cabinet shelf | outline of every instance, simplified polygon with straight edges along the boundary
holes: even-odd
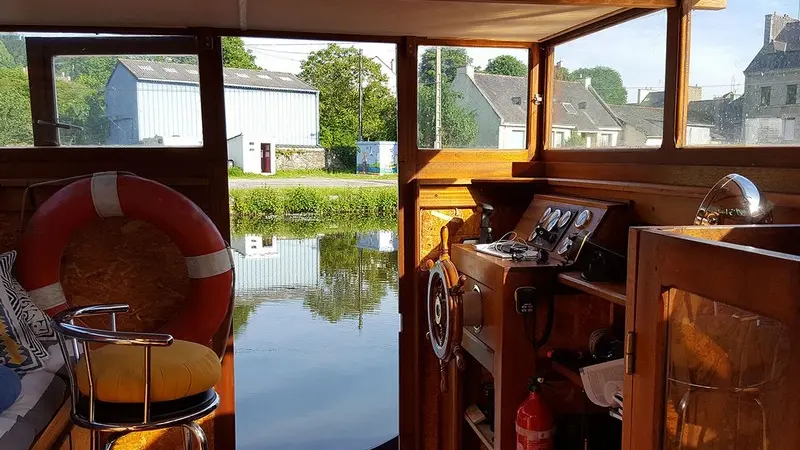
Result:
[[[474,423],[465,411],[464,416],[465,420],[476,434],[479,439],[483,445],[492,450],[494,449],[494,434],[491,430],[489,424],[484,422],[480,423]]]
[[[593,282],[583,279],[580,272],[563,272],[558,275],[558,281],[562,284],[589,294],[602,298],[618,305],[625,306],[626,302],[626,287],[625,283],[619,282]]]

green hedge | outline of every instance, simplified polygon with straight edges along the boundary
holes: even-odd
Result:
[[[398,210],[397,189],[392,187],[380,188],[311,188],[307,187],[287,188],[259,188],[230,190],[230,204],[232,218],[238,221],[247,220],[280,219],[287,216],[346,217],[361,218],[395,218]]]

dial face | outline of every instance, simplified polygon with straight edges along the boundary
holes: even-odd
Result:
[[[573,243],[574,242],[570,239],[568,238],[563,240],[561,244],[557,250],[558,255],[563,255],[567,253],[570,249]]]
[[[583,210],[577,217],[575,221],[575,228],[582,228],[586,226],[591,220],[592,214],[590,210]]]
[[[564,212],[560,219],[558,223],[558,227],[561,228],[568,224],[570,220],[572,215],[572,211],[568,211]]]
[[[550,215],[552,211],[552,207],[548,207],[544,212],[542,216],[539,221],[539,223],[543,223]]]
[[[545,228],[548,231],[552,231],[556,226],[562,214],[561,209],[557,209],[551,213],[547,220],[547,222]]]

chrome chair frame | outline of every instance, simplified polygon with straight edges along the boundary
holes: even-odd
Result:
[[[202,450],[208,450],[207,440],[202,428],[194,422],[216,410],[219,402],[218,394],[214,393],[214,399],[201,409],[190,414],[153,421],[151,417],[151,361],[152,347],[163,347],[172,345],[173,337],[167,334],[154,333],[121,332],[116,330],[116,314],[129,312],[129,306],[125,304],[108,304],[69,308],[57,314],[52,321],[67,368],[71,391],[71,417],[74,424],[91,431],[91,450],[100,450],[100,432],[110,432],[103,449],[110,450],[119,438],[131,432],[178,427],[184,428],[184,446],[188,449],[192,448],[192,434]],[[95,384],[92,374],[90,343],[138,346],[144,347],[144,395],[142,405],[142,421],[133,423],[102,423],[95,420],[96,401]],[[89,388],[88,403],[88,418],[78,411],[79,398],[84,397],[78,386],[75,371],[75,367],[81,356],[81,350],[86,363]],[[74,324],[76,318],[110,314],[111,330],[94,329]],[[66,343],[68,338],[71,342],[72,355]]]

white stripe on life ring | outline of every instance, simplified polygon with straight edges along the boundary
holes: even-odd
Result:
[[[93,175],[91,181],[91,191],[94,207],[99,217],[103,218],[124,216],[119,199],[117,184],[117,172],[101,172]]]
[[[187,270],[189,278],[199,279],[211,277],[224,273],[232,269],[231,258],[228,247],[223,249],[209,254],[190,257],[186,257]]]
[[[43,310],[47,310],[61,305],[66,304],[66,298],[60,282],[57,282],[50,285],[30,291],[28,293],[32,301]]]

